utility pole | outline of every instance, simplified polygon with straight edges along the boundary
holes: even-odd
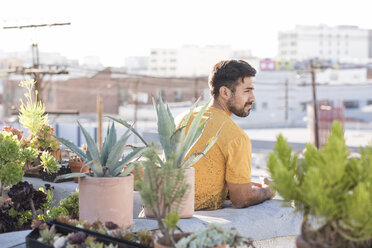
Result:
[[[42,82],[45,75],[68,74],[68,71],[64,68],[60,68],[58,67],[54,70],[50,70],[50,68],[43,68],[41,65],[40,67],[38,43],[32,43],[32,54],[33,66],[30,68],[26,68],[24,67],[19,69],[13,70],[8,71],[8,73],[12,73],[24,75],[31,75],[34,79],[36,83],[35,86],[35,91],[38,92],[36,100],[37,102],[42,101],[42,90],[43,92]],[[50,24],[44,24],[17,26],[11,26],[3,27],[3,29],[15,29],[36,28],[47,27],[58,26],[71,25],[71,23],[54,23]]]
[[[313,65],[313,61],[311,61],[310,66],[310,70],[312,82],[312,91],[313,99],[314,117],[314,128],[315,144],[318,149],[319,149],[320,145],[319,144],[319,128],[318,123],[319,125],[318,116],[317,100],[316,95],[316,78],[315,71],[316,69],[314,63]]]
[[[197,100],[199,96],[198,95],[198,77],[195,77],[194,82],[194,101],[195,101]]]

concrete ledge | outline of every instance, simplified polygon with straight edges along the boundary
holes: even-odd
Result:
[[[225,208],[211,211],[196,211],[193,217],[188,219],[181,219],[178,224],[181,230],[185,232],[192,232],[199,229],[203,229],[211,223],[218,223],[230,227],[236,228],[243,236],[248,237],[258,241],[280,237],[299,235],[302,218],[301,213],[295,213],[293,208],[289,207],[281,207],[285,203],[277,198],[264,203],[246,208],[240,209],[233,208],[231,204],[224,204]],[[154,219],[138,218],[137,217],[142,209],[142,202],[138,192],[134,192],[134,209],[133,214],[134,218],[135,230],[145,229],[152,230],[157,229],[157,223]],[[66,197],[77,189],[79,185],[72,182],[65,182],[63,183],[50,183],[54,188],[52,191],[57,202]],[[40,179],[32,178],[23,178],[37,188],[47,183]]]

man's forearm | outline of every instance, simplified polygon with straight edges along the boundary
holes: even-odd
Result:
[[[230,198],[232,202],[235,207],[240,208],[258,204],[264,202],[264,201],[272,198],[275,194],[273,190],[269,187],[265,187],[263,188],[254,186],[254,184],[253,183],[243,184],[236,184],[228,183],[228,186],[230,194]]]
[[[253,186],[251,192],[250,191],[245,199],[244,206],[241,207],[244,207],[254,205],[264,202],[266,200],[267,200],[271,199],[271,195],[269,191],[271,189],[269,188],[262,188]]]

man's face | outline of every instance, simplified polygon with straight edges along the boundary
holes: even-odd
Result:
[[[249,115],[251,108],[252,103],[255,102],[255,97],[253,93],[254,89],[253,81],[252,77],[245,77],[243,83],[241,80],[240,83],[235,88],[235,93],[232,93],[230,97],[227,101],[227,107],[229,111],[237,116],[242,117],[246,117]]]

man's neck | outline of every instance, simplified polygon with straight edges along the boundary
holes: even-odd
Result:
[[[213,97],[211,107],[212,107],[223,110],[228,116],[231,116],[232,114],[228,109],[225,103],[224,104],[221,100],[217,99],[214,99]]]

